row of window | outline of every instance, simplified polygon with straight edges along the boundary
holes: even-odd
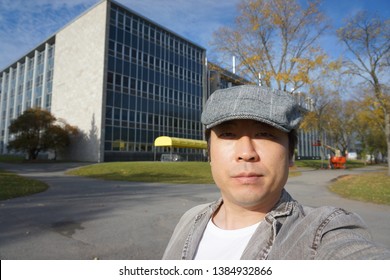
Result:
[[[137,16],[119,8],[113,7],[111,11],[110,20],[110,24],[114,26],[118,29],[118,36],[126,37],[122,34],[131,33],[137,35],[152,43],[156,43],[164,48],[169,49],[177,53],[181,54],[194,60],[201,60],[201,52],[198,51],[197,48],[188,42],[176,36],[171,33],[156,26]]]
[[[119,140],[128,141],[132,140],[138,142],[142,142],[151,143],[158,137],[162,135],[166,135],[174,137],[195,139],[199,139],[201,135],[198,133],[190,133],[188,132],[184,133],[183,130],[178,131],[173,127],[160,127],[157,129],[149,128],[145,128],[146,125],[138,123],[139,127],[128,127],[110,126],[106,125],[105,132],[105,141],[114,141]]]
[[[160,153],[170,153],[172,148],[168,147],[154,147],[154,145],[150,143],[135,142],[119,140],[117,141],[106,141],[105,144],[105,151],[111,151],[134,152],[151,152],[155,150],[159,152]],[[180,153],[188,155],[198,155],[202,153],[199,149],[178,148],[174,148],[174,152],[176,153]]]
[[[202,63],[191,61],[184,57],[180,56],[169,56],[165,57],[162,55],[151,54],[147,52],[143,49],[142,50],[125,46],[122,45],[122,44],[110,41],[111,43],[116,45],[115,49],[109,49],[109,56],[112,60],[111,63],[115,63],[114,59],[118,60],[122,62],[130,62],[136,65],[174,76],[174,75],[179,76],[182,80],[185,77],[187,77],[195,79],[195,75],[202,76]]]
[[[108,107],[114,107],[123,109],[127,109],[158,114],[164,114],[172,116],[187,117],[193,115],[198,115],[200,111],[200,104],[191,103],[183,102],[183,100],[177,99],[161,99],[161,101],[158,99],[152,99],[140,97],[137,97],[133,95],[122,94],[118,92],[107,92],[106,105]]]
[[[105,151],[109,151],[136,152],[149,152],[153,151],[153,145],[150,143],[129,142],[128,142],[121,140],[117,140],[119,141],[105,141]]]
[[[130,78],[126,76],[117,74],[113,76],[113,73],[108,73],[107,92],[107,98],[108,102],[114,101],[111,96],[115,93],[120,98],[115,98],[117,105],[115,106],[127,106],[128,102],[124,105],[118,104],[119,100],[124,98],[129,99],[126,95],[135,96],[153,100],[156,101],[185,106],[186,108],[190,107],[191,108],[201,109],[201,102],[202,98],[201,93],[201,87],[186,84],[174,83],[172,87],[147,82],[143,80]],[[115,81],[112,80],[115,76]],[[166,84],[170,86],[170,83]]]
[[[201,87],[202,83],[202,76],[193,72],[187,71],[173,72],[167,71],[164,73],[157,71],[132,63],[109,57],[108,66],[109,74],[108,78],[108,82],[112,82],[112,73],[116,73],[121,74],[125,76],[137,78],[152,83],[160,85],[168,84],[169,83],[168,87],[174,87],[175,84],[183,86],[187,83],[191,84],[195,86]],[[124,80],[126,88],[129,85],[126,80]],[[119,85],[119,81],[115,82]]]
[[[122,126],[126,127],[131,125],[133,126],[136,124],[146,124],[158,126],[170,126],[174,127],[179,130],[183,129],[186,130],[200,130],[201,128],[198,111],[190,111],[178,113],[179,112],[168,112],[171,114],[163,114],[149,113],[145,111],[139,111],[129,110],[121,108],[106,107],[106,124],[111,125]]]
[[[153,146],[154,140],[158,137],[162,135],[173,134],[168,132],[163,134],[161,134],[157,131],[126,128],[112,127],[106,126],[106,135],[109,134],[109,136],[106,136],[105,145],[105,151],[153,151]],[[175,137],[197,139],[199,135],[195,134],[179,134]]]

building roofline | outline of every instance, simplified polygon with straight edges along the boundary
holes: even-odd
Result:
[[[108,1],[112,3],[125,10],[127,10],[139,17],[148,21],[160,28],[167,31],[180,38],[192,44],[197,47],[202,49],[206,51],[206,48],[196,43],[189,39],[184,37],[184,36],[177,33],[168,28],[145,16],[122,4],[114,0],[101,0],[104,1]]]
[[[230,71],[225,69],[218,65],[209,61],[208,60],[207,65],[208,69],[217,71],[232,81],[238,81],[245,84],[255,84],[255,83],[244,78],[238,75],[237,75]]]
[[[55,34],[49,37],[32,49],[15,61],[4,68],[2,69],[0,69],[0,73],[3,72],[4,72],[8,69],[13,67],[17,65],[17,63],[22,62],[24,61],[25,57],[33,57],[36,50],[44,50],[45,46],[46,43],[53,44],[55,41]]]
[[[23,55],[18,59],[4,68],[0,70],[0,72],[3,72],[9,68],[13,67],[15,65],[19,62],[23,61],[26,56],[30,57],[34,54],[35,50],[42,48],[46,43],[54,43],[55,41],[55,36],[61,31],[81,17],[105,1],[111,1],[109,0],[100,0],[89,8],[84,11],[67,23],[59,28],[59,29],[50,35],[40,43],[38,44],[25,54]]]

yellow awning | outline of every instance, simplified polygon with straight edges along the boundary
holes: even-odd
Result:
[[[161,136],[157,138],[156,138],[154,142],[154,146],[159,147],[167,147],[184,148],[205,149],[207,149],[207,142],[202,140],[196,140],[190,139],[178,138],[165,136]]]

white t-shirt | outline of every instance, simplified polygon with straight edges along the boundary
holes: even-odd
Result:
[[[241,229],[231,230],[224,230],[217,227],[210,219],[207,226],[199,245],[195,258],[195,260],[239,260],[248,243],[250,239],[254,233],[260,222],[256,224]]]

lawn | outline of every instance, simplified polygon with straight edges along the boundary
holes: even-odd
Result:
[[[0,162],[9,163],[21,163],[25,161],[23,157],[19,156],[9,155],[0,155]]]
[[[318,160],[297,160],[294,162],[295,166],[300,167],[312,168],[319,169],[323,167],[326,168],[328,167],[328,160],[322,160],[324,161]],[[348,169],[355,168],[364,167],[365,165],[364,161],[358,160],[348,160],[346,164],[346,168]]]
[[[35,180],[23,177],[10,172],[5,171],[0,169],[0,200],[4,200],[22,196],[25,196],[45,191],[49,187],[45,183]]]
[[[209,163],[204,162],[112,162],[108,163],[103,163],[86,166],[71,171],[67,174],[97,178],[108,180],[133,181],[140,182],[156,182],[169,183],[186,184],[190,183],[199,184],[203,183],[208,184],[213,182],[211,175]]]
[[[382,172],[366,173],[358,175],[348,176],[341,177],[330,186],[330,190],[346,198],[351,199],[375,203],[380,204],[385,204],[390,205],[390,176],[387,176],[387,171]]]

